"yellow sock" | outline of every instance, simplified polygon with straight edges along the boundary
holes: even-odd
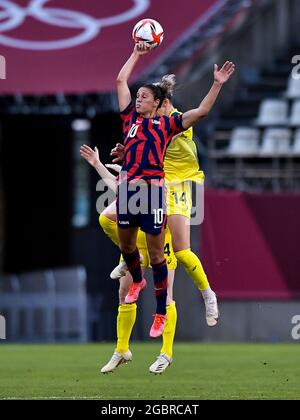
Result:
[[[105,234],[118,246],[119,246],[119,240],[118,235],[117,226],[116,222],[109,219],[109,218],[102,214],[100,214],[99,218],[99,222]]]
[[[200,291],[203,291],[209,288],[209,284],[208,280],[201,263],[198,257],[192,252],[190,248],[182,251],[174,252],[177,259],[184,267],[186,272],[192,279]]]
[[[134,302],[134,304],[123,304],[119,305],[117,321],[117,344],[116,351],[122,353],[126,352],[129,348],[129,342],[132,330],[136,319],[136,314],[137,306]]]
[[[163,334],[163,345],[161,349],[161,353],[163,353],[172,358],[173,354],[173,343],[175,334],[177,319],[177,313],[176,306],[175,302],[173,302],[169,305],[167,305],[167,319]]]

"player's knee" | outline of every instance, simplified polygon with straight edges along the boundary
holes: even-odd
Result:
[[[102,212],[99,217],[99,223],[103,230],[105,231],[109,222],[109,218],[103,213],[105,212]]]
[[[102,226],[108,223],[115,222],[116,222],[116,215],[111,213],[111,212],[106,209],[104,209],[100,215],[99,218],[99,222],[102,227],[104,227]]]
[[[187,262],[187,257],[191,257],[189,256],[194,255],[190,248],[185,248],[187,249],[182,249],[178,251],[176,251],[174,250],[177,261],[183,264]]]
[[[136,248],[136,244],[134,243],[121,243],[120,245],[120,249],[122,254],[130,254],[134,252],[135,252]]]
[[[174,252],[179,252],[183,250],[190,249],[190,244],[189,240],[188,240],[184,238],[176,238],[176,240],[175,241],[173,237],[173,239],[172,244]]]
[[[158,252],[156,253],[154,252],[150,254],[150,257],[151,265],[155,265],[159,264],[163,261],[165,260],[164,255],[162,252]]]

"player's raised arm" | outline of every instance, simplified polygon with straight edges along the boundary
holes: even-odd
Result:
[[[102,163],[99,157],[99,153],[97,147],[93,150],[88,145],[84,145],[80,147],[80,153],[83,158],[93,167],[94,167],[97,172],[99,175],[108,186],[110,188],[115,192],[116,192],[116,179]]]
[[[129,89],[128,82],[130,76],[141,55],[147,54],[151,50],[150,46],[143,42],[135,44],[134,50],[129,58],[120,71],[116,81],[117,83],[117,91],[119,106],[121,113],[128,106],[131,101],[131,94]]]
[[[182,117],[182,121],[183,125],[186,129],[194,125],[200,120],[208,115],[214,104],[219,94],[223,84],[227,82],[235,70],[235,66],[233,62],[226,61],[220,70],[219,70],[217,65],[215,63],[214,70],[214,81],[212,86],[210,90],[204,99],[203,99],[198,108],[185,112]]]

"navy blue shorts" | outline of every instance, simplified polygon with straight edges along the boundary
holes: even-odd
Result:
[[[165,187],[151,184],[145,184],[141,185],[124,183],[119,185],[117,191],[117,219],[118,227],[123,229],[135,227],[139,227],[143,232],[155,235],[159,234],[165,229],[167,220],[166,212]]]

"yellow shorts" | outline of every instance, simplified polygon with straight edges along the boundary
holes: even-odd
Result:
[[[189,218],[191,217],[192,199],[191,183],[189,180],[184,182],[180,182],[175,184],[167,183],[167,195],[166,199],[167,207],[167,214],[168,216],[177,214],[182,215]]]
[[[166,259],[167,265],[168,270],[175,270],[177,267],[177,260],[173,250],[172,244],[172,240],[170,231],[167,226],[165,232],[165,237],[164,254]],[[142,268],[145,269],[151,267],[149,254],[148,253],[146,242],[146,237],[144,232],[139,231],[137,244],[139,249],[140,255],[141,253],[143,257]],[[123,259],[121,255],[120,261]]]

